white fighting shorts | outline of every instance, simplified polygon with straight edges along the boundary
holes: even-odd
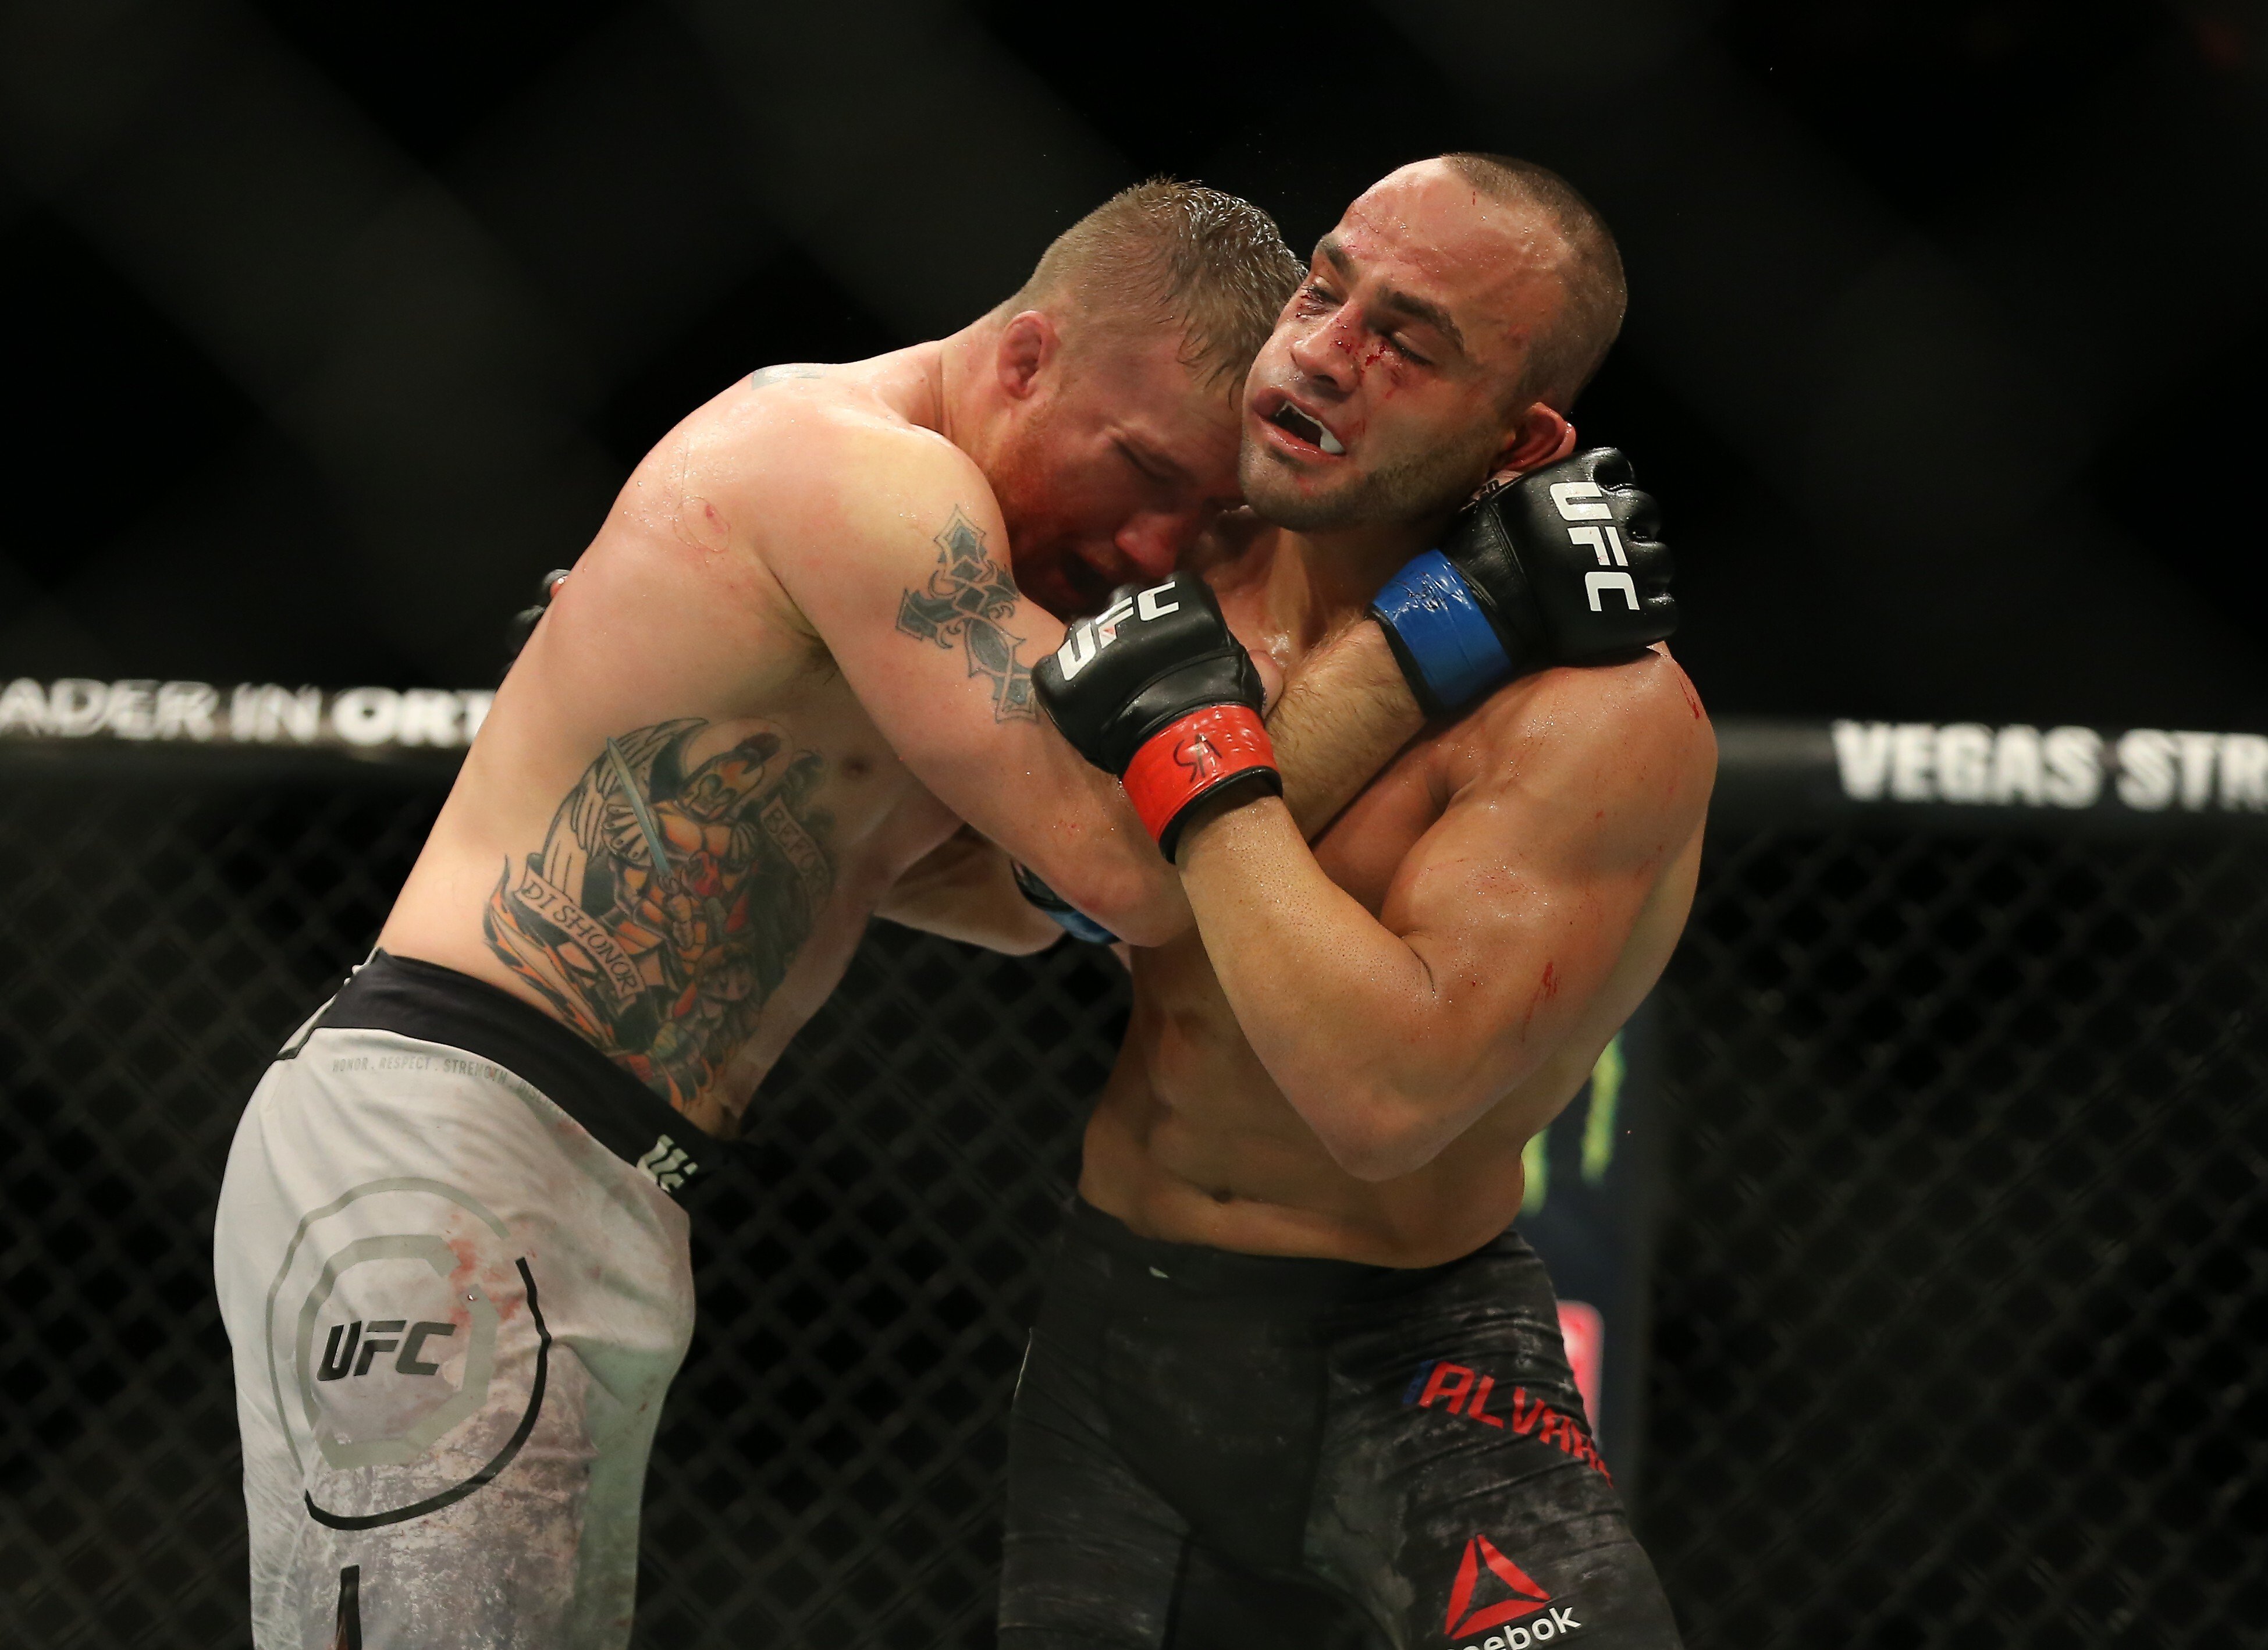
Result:
[[[260,1650],[434,1650],[622,1646],[631,1626],[642,1482],[665,1393],[689,1340],[694,1306],[685,1216],[670,1194],[721,1156],[715,1145],[596,1050],[533,1007],[453,970],[379,953],[287,1046],[257,1088],[235,1136],[214,1238],[218,1299],[233,1349],[250,1534],[254,1635]]]

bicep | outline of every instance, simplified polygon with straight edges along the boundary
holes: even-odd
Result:
[[[1586,1014],[1628,947],[1654,892],[1699,831],[1714,775],[1714,742],[1673,662],[1663,655],[1597,671],[1553,671],[1524,689],[1494,731],[1480,781],[1463,787],[1402,865],[1381,912],[1432,972],[1441,1001],[1457,1005],[1468,1037],[1500,1061],[1542,1057]]]
[[[1460,797],[1406,857],[1381,909],[1381,924],[1399,935],[1428,972],[1438,1016],[1436,1034],[1471,1080],[1491,1090],[1515,1082],[1551,1053],[1589,1011],[1625,951],[1667,858],[1638,834],[1608,826],[1599,807],[1498,794]]]
[[[1115,871],[1106,898],[1127,898],[1129,868],[1154,882],[1156,856],[1111,779],[1087,765],[1046,720],[1031,692],[1031,664],[1062,642],[1063,624],[1020,593],[1010,570],[1005,527],[980,475],[962,459],[941,464],[915,453],[916,462],[843,509],[822,551],[814,551],[807,534],[777,556],[775,570],[880,733],[921,783],[947,807],[1083,905],[1101,892],[1095,879]]]
[[[948,761],[960,746],[997,745],[1000,730],[1039,726],[1039,710],[1031,688],[1031,664],[1042,652],[1059,645],[1064,627],[1018,592],[1009,566],[1005,527],[980,479],[948,470],[928,483],[902,481],[889,491],[845,505],[822,544],[802,536],[775,552],[776,571],[866,710],[908,760]]]

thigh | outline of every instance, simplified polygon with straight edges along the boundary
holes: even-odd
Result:
[[[656,1303],[669,1289],[628,1295],[615,1281],[683,1271],[685,1263],[631,1231],[554,1213],[574,1204],[559,1184],[577,1166],[543,1158],[541,1136],[524,1128],[467,1153],[450,1131],[391,1116],[382,1101],[334,1108],[322,1093],[278,1094],[264,1084],[232,1153],[216,1229],[216,1268],[236,1367],[251,1535],[255,1638],[263,1650],[326,1646],[616,1646],[627,1640],[634,1587],[637,1512],[653,1418],[689,1325],[666,1326]]]
[[[1602,1647],[1654,1650],[1679,1643],[1666,1599],[1591,1440],[1561,1343],[1548,1277],[1523,1244],[1491,1247],[1403,1300],[1380,1308],[1335,1342],[1325,1446],[1308,1537],[1312,1565],[1360,1600],[1401,1646],[1455,1646],[1457,1650],[1522,1650],[1568,1638]]]
[[[1105,1410],[1100,1367],[1102,1316],[1099,1306],[1084,1299],[1058,1260],[1018,1381],[1011,1422],[999,1627],[1001,1650],[1165,1650],[1188,1544],[1189,1525],[1123,1457]]]
[[[1192,1320],[1147,1314],[1085,1289],[1077,1256],[1057,1263],[1019,1382],[1012,1421],[1000,1629],[1002,1650],[1373,1650],[1379,1640],[1345,1597],[1298,1566],[1296,1526],[1281,1564],[1264,1558],[1282,1543],[1240,1527],[1247,1517],[1272,1526],[1278,1494],[1259,1477],[1305,1486],[1312,1462],[1313,1428],[1285,1412],[1314,1408],[1306,1393],[1264,1379],[1268,1360],[1238,1340],[1193,1331]],[[1204,1401],[1243,1392],[1246,1382],[1263,1389],[1270,1406]],[[1203,1364],[1212,1378],[1193,1385],[1175,1379],[1175,1371]],[[1138,1403],[1129,1386],[1150,1388]],[[1297,1461],[1270,1458],[1296,1449]]]

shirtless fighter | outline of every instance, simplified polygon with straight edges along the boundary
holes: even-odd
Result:
[[[1017,951],[1060,937],[1012,888],[1001,843],[1081,910],[1143,944],[1169,941],[1190,921],[1175,878],[1113,780],[1084,762],[1034,708],[1028,663],[1122,579],[1159,579],[1237,492],[1241,381],[1300,270],[1264,213],[1211,190],[1160,183],[1126,192],[1064,233],[1018,296],[956,335],[848,366],[772,368],[697,409],[638,467],[505,681],[369,962],[291,1039],[252,1098],[232,1151],[215,1234],[218,1290],[233,1349],[245,1454],[255,1639],[260,1646],[620,1646],[630,1632],[640,1488],[662,1397],[689,1338],[693,1301],[684,1217],[670,1195],[711,1168],[765,1070],[837,980],[872,913]],[[1308,740],[1284,777],[1293,817],[1319,822],[1393,751],[1393,729],[1365,750],[1359,730]],[[1255,763],[1146,792],[1171,815]]]
[[[1690,908],[1715,749],[1697,699],[1664,650],[1501,681],[1506,653],[1530,658],[1557,633],[1489,600],[1512,563],[1578,546],[1588,590],[1564,604],[1565,625],[1651,595],[1651,506],[1611,453],[1557,464],[1456,515],[1484,480],[1535,470],[1572,446],[1565,412],[1619,329],[1624,291],[1615,244],[1590,207],[1553,173],[1494,157],[1451,156],[1399,170],[1357,201],[1326,239],[1246,382],[1241,476],[1247,498],[1272,525],[1212,578],[1236,633],[1286,667],[1332,637],[1332,656],[1294,676],[1278,724],[1327,691],[1329,718],[1392,729],[1408,746],[1313,844],[1278,799],[1230,785],[1183,817],[1176,856],[1197,932],[1133,955],[1134,1006],[1125,1045],[1087,1130],[1081,1184],[1022,1374],[1013,1417],[1001,1631],[1003,1650],[1378,1646],[1521,1650],[1566,1638],[1604,1647],[1675,1645],[1672,1617],[1588,1436],[1543,1266],[1509,1226],[1522,1200],[1521,1146],[1565,1104],[1664,966]],[[1073,631],[1038,680],[1049,711],[1092,761],[1120,770],[1187,675],[1217,670],[1160,611],[1204,596],[1189,574]],[[1329,691],[1389,649],[1409,672],[1407,689]]]
[[[1236,492],[1236,394],[1299,269],[1265,213],[1215,191],[1155,183],[1121,195],[1061,237],[1017,297],[955,335],[843,367],[772,367],[696,410],[638,466],[504,684],[368,963],[290,1042],[250,1101],[229,1161],[215,1236],[218,1293],[232,1340],[245,1453],[255,1638],[260,1646],[619,1646],[630,1632],[640,1488],[662,1396],[688,1341],[693,1306],[685,1218],[670,1194],[711,1168],[762,1074],[840,976],[873,912],[932,924],[940,889],[995,875],[1009,899],[983,939],[1027,951],[1060,935],[955,833],[962,821],[1009,848],[1079,906],[1145,942],[1167,940],[1189,921],[1174,878],[1109,779],[1083,762],[1032,705],[1028,663],[1063,635],[1057,620],[1125,578],[1160,578]]]

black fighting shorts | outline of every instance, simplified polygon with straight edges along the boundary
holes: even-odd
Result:
[[[1591,1441],[1560,1338],[1551,1285],[1534,1251],[1512,1232],[1450,1264],[1413,1271],[1315,1259],[1263,1257],[1145,1240],[1084,1201],[1073,1204],[1013,1405],[1000,1629],[1002,1650],[1137,1649],[1525,1650],[1572,1641],[1589,1650],[1678,1645],[1666,1599]]]

